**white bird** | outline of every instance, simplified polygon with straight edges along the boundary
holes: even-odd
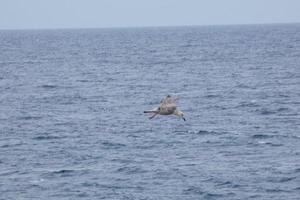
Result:
[[[177,108],[176,102],[177,98],[172,97],[169,95],[168,95],[163,99],[162,98],[161,102],[160,106],[151,110],[147,110],[143,112],[146,113],[155,113],[148,119],[152,119],[157,115],[171,115],[173,114],[177,116],[182,118],[185,122],[186,119],[184,117],[184,113]]]

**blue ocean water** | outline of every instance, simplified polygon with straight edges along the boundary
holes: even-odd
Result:
[[[143,28],[60,30],[46,30],[0,31],[0,200],[31,199],[145,199],[149,200],[164,199],[176,200],[189,199],[273,199],[300,199],[300,24],[295,24],[272,25],[211,26],[195,27]],[[166,94],[179,95],[179,106],[186,113],[187,122],[174,116],[160,116],[152,120],[142,111],[155,107]]]

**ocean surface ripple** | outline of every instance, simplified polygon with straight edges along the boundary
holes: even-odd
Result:
[[[31,199],[145,199],[149,200],[164,199],[176,200],[189,199],[250,199],[295,200],[300,198],[300,24],[274,25],[209,26],[197,27],[94,29],[71,30],[44,30],[0,31],[0,200]],[[172,116],[160,116],[150,121],[143,110],[155,107],[167,93],[180,96],[179,105],[186,114],[187,122]]]

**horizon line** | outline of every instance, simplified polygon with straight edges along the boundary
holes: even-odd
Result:
[[[300,22],[268,22],[264,23],[238,23],[218,24],[201,24],[181,25],[158,25],[132,26],[114,26],[108,27],[110,26],[96,27],[61,27],[53,28],[55,27],[35,28],[3,28],[5,29],[0,28],[0,31],[25,31],[52,30],[73,30],[92,29],[124,29],[153,28],[162,28],[191,27],[200,27],[219,26],[237,26],[266,25],[285,25],[300,24]]]

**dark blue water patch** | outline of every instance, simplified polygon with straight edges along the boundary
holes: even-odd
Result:
[[[36,140],[56,140],[64,138],[67,138],[62,136],[47,135],[41,135],[39,136],[34,137],[31,139]]]
[[[181,46],[183,48],[191,48],[192,47],[196,48],[200,45],[199,44],[195,44],[191,43],[190,44],[186,44]]]
[[[275,135],[261,134],[255,134],[251,136],[253,139],[267,139],[275,137],[273,136]]]
[[[53,122],[54,127],[55,126],[64,127],[69,127],[74,126],[77,124],[75,122],[71,121],[66,121],[62,122]]]
[[[231,188],[242,188],[242,185],[235,183],[234,183],[230,181],[224,181],[226,182],[217,183],[216,185],[217,187],[221,187],[224,188],[222,187]]]
[[[236,86],[237,88],[246,89],[250,89],[255,90],[256,88],[256,87],[249,85],[243,84],[245,83],[241,83]]]
[[[293,189],[296,191],[300,191],[300,187],[297,187]]]
[[[106,189],[119,190],[127,188],[133,188],[132,186],[128,185],[124,185],[124,186],[120,184],[109,184],[101,183],[100,185],[99,183],[99,188]]]
[[[295,177],[269,177],[271,178],[267,178],[267,181],[274,183],[282,183],[292,181],[297,178]]]
[[[280,107],[282,108],[278,108],[277,111],[278,112],[289,112],[290,110],[291,109],[284,107]]]
[[[194,132],[195,134],[204,135],[220,135],[229,134],[227,132],[223,132],[219,131],[221,132],[214,131],[204,130],[200,130],[196,132]]]
[[[262,195],[254,194],[255,195],[251,195],[250,194],[249,199],[256,199],[254,200],[258,199],[261,199],[262,197]]]
[[[264,115],[272,115],[278,113],[276,111],[265,108],[260,109],[256,110],[259,114]]]
[[[284,144],[282,143],[266,142],[259,142],[259,144],[264,144],[269,146],[276,147],[284,146]]]
[[[17,139],[6,139],[4,140],[0,140],[0,148],[8,148],[24,145],[25,143],[25,142],[21,140]]]
[[[90,196],[88,192],[79,192],[81,193],[77,194],[77,197],[82,198],[89,197]]]
[[[209,94],[202,97],[209,99],[221,98],[222,96],[219,94]]]
[[[16,174],[20,173],[19,172],[18,170],[12,170],[10,171],[2,171],[0,174],[0,176],[8,176]]]
[[[132,161],[132,159],[126,158],[128,159],[124,158],[114,158],[110,160],[113,162],[115,162],[125,164],[130,164]]]
[[[131,166],[123,166],[125,167],[121,167],[116,170],[116,172],[120,173],[131,174],[136,174],[145,173],[148,171],[141,168],[133,166],[129,167]]]
[[[189,188],[183,190],[183,195],[186,195],[186,197],[190,196],[197,197],[201,197],[201,199],[209,199],[207,200],[214,199],[223,199],[221,198],[225,196],[222,194],[213,193],[205,191],[199,187],[194,186],[190,186]]]
[[[300,173],[300,168],[297,168],[293,171],[296,173]]]
[[[205,194],[205,191],[199,187],[193,186],[192,186],[188,187],[189,188],[183,190],[183,194],[185,195],[196,194],[202,195]]]
[[[223,199],[225,196],[225,194],[212,193],[208,192],[203,195],[203,199],[213,200],[214,199]],[[230,194],[232,194],[231,192]]]
[[[252,101],[246,102],[248,101],[242,101],[244,102],[240,102],[235,108],[247,108],[258,107],[259,106],[258,102]]]
[[[51,172],[53,174],[70,174],[75,172],[75,170],[64,169],[60,170]]]
[[[272,188],[264,190],[269,193],[288,193],[291,191],[287,190],[286,190],[278,188]]]
[[[80,184],[84,187],[90,188],[88,187],[99,187],[102,185],[95,181],[87,181]]]
[[[126,147],[126,144],[119,143],[115,142],[105,141],[100,144],[102,144],[102,148],[107,149],[120,149]]]
[[[32,120],[39,120],[43,118],[42,116],[32,116],[28,115],[30,116],[21,116],[17,117],[19,121],[20,120],[29,120],[27,121]]]
[[[46,84],[39,86],[44,89],[55,89],[59,87],[60,86],[55,85]]]
[[[89,173],[89,170],[85,169],[76,170],[72,169],[62,169],[58,170],[49,172],[45,172],[43,175],[43,178],[48,179],[54,179],[60,177],[70,177],[70,178],[82,175]]]
[[[81,79],[79,80],[75,80],[78,82],[86,83],[90,81],[86,79]]]

